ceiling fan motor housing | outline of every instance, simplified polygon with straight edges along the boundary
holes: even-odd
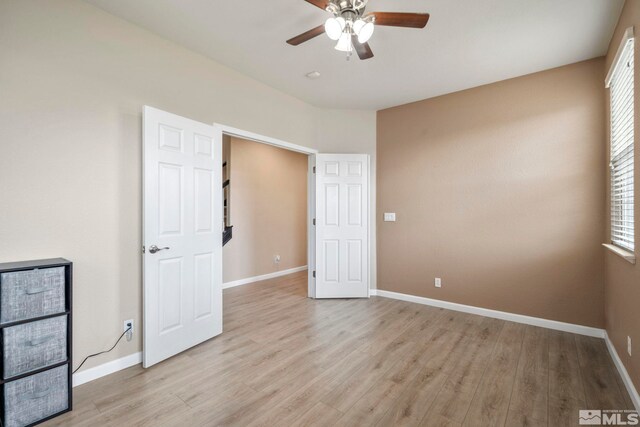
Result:
[[[345,13],[348,12],[353,13],[357,16],[360,16],[367,4],[368,0],[331,0],[327,5],[326,10],[332,13],[336,16],[342,16],[346,19]]]

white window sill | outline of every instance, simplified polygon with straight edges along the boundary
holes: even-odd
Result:
[[[603,246],[615,254],[621,257],[627,261],[632,264],[636,264],[636,258],[634,253],[614,245],[610,244],[603,244]]]

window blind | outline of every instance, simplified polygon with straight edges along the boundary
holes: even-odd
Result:
[[[610,86],[611,130],[610,164],[611,172],[611,240],[613,244],[634,251],[634,38],[627,40],[622,50],[611,74]]]

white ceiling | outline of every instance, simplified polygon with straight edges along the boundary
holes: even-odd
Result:
[[[333,50],[334,42],[322,35],[297,47],[290,46],[284,41],[323,22],[330,14],[301,0],[85,0],[103,9],[311,104],[328,108],[380,109],[436,96],[568,64],[604,55],[625,0],[370,0],[367,11],[429,12],[432,16],[425,30],[378,27],[369,43],[376,57],[363,61],[353,58],[347,63],[344,53]],[[322,74],[318,80],[311,80],[305,77],[308,72],[317,70]]]

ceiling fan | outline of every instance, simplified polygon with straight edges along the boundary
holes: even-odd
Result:
[[[366,14],[364,13],[368,0],[304,0],[311,4],[332,13],[332,17],[328,18],[325,23],[288,40],[288,44],[296,46],[313,38],[325,32],[330,39],[338,41],[334,49],[347,53],[348,60],[354,49],[361,60],[368,59],[374,56],[368,42],[374,31],[374,25],[416,28],[424,28],[429,20],[429,14],[425,13],[370,12]]]

